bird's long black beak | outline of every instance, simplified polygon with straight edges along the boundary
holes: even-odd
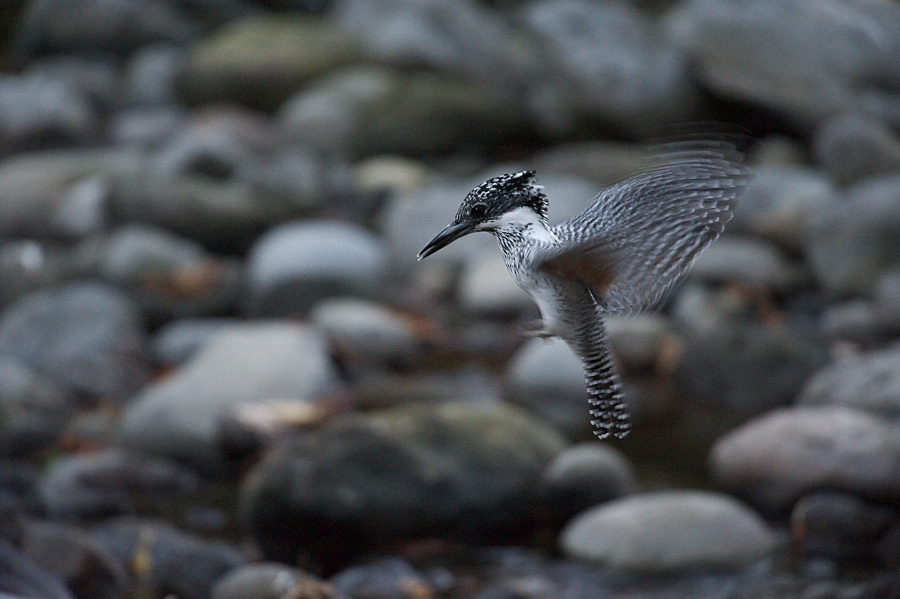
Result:
[[[461,223],[452,223],[446,227],[431,240],[417,255],[417,260],[421,260],[430,255],[445,247],[457,239],[474,231],[474,224],[463,222]]]

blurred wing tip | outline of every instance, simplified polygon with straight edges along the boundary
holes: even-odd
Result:
[[[656,157],[659,162],[706,161],[714,162],[721,160],[731,165],[749,168],[747,164],[757,140],[748,129],[732,123],[722,122],[690,122],[671,125],[661,128],[656,135],[651,136],[648,147],[652,156]]]

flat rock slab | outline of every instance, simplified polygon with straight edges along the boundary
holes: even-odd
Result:
[[[810,491],[824,489],[848,491],[874,500],[900,502],[900,436],[887,422],[864,412],[841,406],[806,406],[776,410],[743,425],[721,438],[713,448],[711,455],[712,474],[723,488],[740,496],[763,511],[780,514],[786,513],[800,496]]]
[[[564,446],[558,433],[511,406],[500,403],[447,402],[442,404],[405,406],[341,418],[316,431],[306,432],[274,448],[245,480],[242,502],[243,515],[267,558],[293,562],[300,555],[311,554],[314,560],[327,566],[374,547],[403,540],[439,536],[472,541],[489,534],[491,539],[504,538],[532,522],[537,499],[533,490],[544,468]]]
[[[730,568],[744,566],[765,556],[773,548],[774,537],[762,519],[746,506],[726,495],[699,491],[666,491],[626,497],[583,512],[569,523],[561,533],[561,545],[568,556],[596,561],[612,569],[634,572],[659,573],[692,568]]]
[[[231,326],[206,344],[194,358],[170,377],[148,386],[130,404],[124,414],[119,432],[120,443],[127,448],[174,459],[212,473],[221,472],[227,465],[219,443],[220,424],[237,406],[274,399],[313,397],[334,385],[335,376],[323,337],[313,330],[286,321]]]
[[[22,298],[6,310],[0,320],[0,353],[13,357],[65,391],[94,400],[105,398],[123,400],[139,389],[150,376],[142,318],[137,307],[131,299],[114,288],[94,283],[75,283],[66,286],[37,291]]]
[[[841,405],[857,408],[892,418],[900,417],[900,346],[893,346],[848,360],[836,362],[820,369],[808,380],[799,396],[798,403],[808,405]]]

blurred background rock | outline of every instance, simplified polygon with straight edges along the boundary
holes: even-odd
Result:
[[[900,597],[900,125],[900,4],[887,0],[7,0],[0,2],[0,594],[13,597],[226,599],[239,597],[456,598],[738,597]],[[644,143],[668,123],[726,120],[757,137],[754,180],[726,233],[657,313],[610,321],[611,343],[637,422],[628,440],[603,444],[591,441],[580,365],[564,344],[523,339],[518,330],[537,310],[509,278],[490,236],[473,236],[418,265],[414,254],[450,220],[464,194],[489,176],[524,167],[537,169],[556,222],[584,208],[598,188],[641,168]]]

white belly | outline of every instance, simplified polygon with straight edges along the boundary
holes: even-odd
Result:
[[[519,285],[531,298],[535,303],[540,311],[544,329],[556,335],[560,335],[564,326],[564,322],[559,311],[557,295],[549,280],[544,277],[526,280],[512,272],[514,278]]]
[[[504,248],[504,242],[500,244],[509,271],[516,283],[529,295],[539,308],[545,330],[556,335],[562,334],[564,323],[558,308],[557,292],[549,275],[534,273],[530,253],[557,243],[556,235],[544,224],[530,208],[518,208],[505,214],[499,219],[492,222],[493,227],[498,225],[498,239],[505,234],[515,239]],[[515,256],[513,246],[518,243],[528,246],[524,255]]]

